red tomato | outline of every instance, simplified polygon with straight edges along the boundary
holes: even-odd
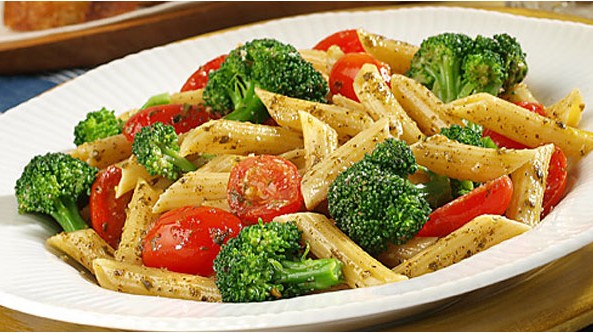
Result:
[[[99,173],[91,188],[90,201],[90,211],[92,228],[96,231],[98,235],[114,248],[117,248],[120,241],[123,227],[126,217],[126,209],[131,199],[132,195],[131,191],[118,198],[115,195],[115,188],[122,176],[122,172],[120,168],[114,166],[110,166]]]
[[[391,70],[388,64],[379,61],[369,54],[367,53],[348,53],[338,59],[332,68],[329,78],[330,93],[335,94],[340,94],[355,101],[359,101],[353,89],[353,80],[361,68],[365,64],[375,64],[379,70],[383,78],[388,85],[390,84],[391,76]]]
[[[231,211],[248,224],[256,224],[260,218],[265,222],[269,222],[276,216],[301,211],[305,203],[300,188],[301,178],[295,165],[284,158],[268,155],[258,155],[244,160],[236,164],[231,171],[227,189],[227,196]]]
[[[513,191],[513,186],[510,177],[505,175],[481,185],[470,192],[438,208],[431,213],[428,221],[416,236],[423,237],[443,237],[455,230],[461,227],[476,217],[485,214],[495,214],[500,215],[504,214],[510,203]]]
[[[567,158],[559,147],[555,147],[555,150],[551,158],[548,172],[548,176],[546,180],[546,188],[542,205],[543,207],[541,217],[546,216],[551,210],[562,198],[566,186],[567,176]],[[489,136],[498,146],[513,149],[524,149],[529,147],[508,138],[491,130],[485,128],[483,132],[483,136]],[[540,115],[545,116],[543,104],[530,102],[517,102],[516,104]]]
[[[546,188],[544,193],[544,197],[542,205],[543,207],[541,215],[542,218],[548,214],[557,203],[562,199],[566,186],[567,178],[567,157],[559,147],[555,147],[555,150],[551,158],[546,181]]]
[[[165,268],[171,271],[204,276],[210,276],[214,273],[213,262],[220,250],[221,245],[225,244],[227,240],[236,236],[242,227],[241,221],[234,215],[221,209],[210,207],[194,207],[186,206],[165,213],[156,221],[145,237],[143,244],[142,258],[144,265],[150,267]]]
[[[333,45],[337,45],[345,53],[350,53],[365,52],[362,44],[360,41],[357,31],[354,29],[339,31],[327,37],[322,40],[316,45],[312,48],[318,50],[326,51]]]
[[[154,106],[141,110],[130,117],[123,127],[123,133],[130,142],[132,142],[136,134],[143,127],[151,125],[156,122],[161,122],[174,127],[177,134],[184,133],[212,119],[220,118],[219,115],[208,112],[202,105],[170,104],[168,105],[160,105]]]
[[[221,55],[221,56],[214,58],[198,68],[187,80],[182,87],[180,91],[182,92],[200,89],[205,87],[208,81],[209,75],[211,71],[219,69],[221,65],[225,60],[227,55]]]

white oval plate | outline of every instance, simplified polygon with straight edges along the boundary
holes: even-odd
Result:
[[[105,106],[122,112],[139,105],[150,95],[166,91],[175,92],[199,64],[229,50],[239,43],[258,37],[274,37],[302,48],[310,47],[327,35],[341,29],[361,27],[370,31],[417,44],[427,36],[446,31],[457,31],[473,35],[506,32],[517,37],[528,54],[530,69],[527,81],[537,96],[546,104],[554,102],[576,87],[581,89],[588,105],[593,103],[593,72],[590,65],[590,56],[593,52],[593,28],[585,25],[522,17],[470,9],[425,7],[383,11],[328,13],[278,20],[153,49],[105,65],[13,109],[0,117],[0,208],[0,256],[2,264],[0,279],[0,305],[35,315],[75,323],[132,330],[189,330],[350,329],[402,318],[436,306],[465,293],[512,278],[557,259],[593,241],[593,156],[589,156],[580,163],[570,193],[540,227],[443,270],[404,282],[377,287],[320,294],[279,301],[253,304],[215,304],[123,294],[102,289],[43,247],[44,240],[54,232],[37,218],[17,214],[13,188],[22,168],[32,156],[50,151],[62,151],[72,148],[72,128],[87,112]],[[592,130],[592,115],[586,111],[582,125]]]

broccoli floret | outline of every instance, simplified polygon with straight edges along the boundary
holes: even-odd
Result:
[[[372,255],[376,255],[385,250],[389,243],[398,244],[403,244],[417,234],[426,222],[431,211],[431,207],[427,199],[428,190],[435,189],[442,190],[443,186],[429,186],[425,185],[417,186],[410,182],[407,177],[417,169],[415,158],[412,152],[405,142],[391,138],[378,144],[371,154],[367,154],[361,161],[357,162],[340,174],[330,186],[327,197],[329,212],[336,222],[337,226],[355,242]],[[396,163],[390,162],[387,156],[391,156]],[[434,181],[441,181],[443,177],[435,177]]]
[[[260,219],[260,223],[246,227],[234,238],[230,239],[221,249],[214,261],[214,269],[216,273],[216,284],[221,293],[224,302],[255,302],[273,300],[298,296],[316,290],[323,290],[341,283],[343,279],[341,262],[334,258],[312,259],[305,259],[308,250],[303,251],[301,240],[302,234],[294,222],[279,223],[275,222],[263,223]]]
[[[491,138],[482,136],[483,128],[479,125],[474,123],[466,122],[466,126],[453,125],[448,128],[442,128],[440,133],[450,139],[464,144],[479,147],[498,149],[497,145],[493,142]],[[451,185],[451,192],[454,198],[461,196],[468,193],[481,184],[467,180],[463,180],[451,179],[450,183]]]
[[[505,33],[494,35],[493,38],[499,44],[499,53],[502,57],[504,61],[507,77],[503,85],[503,89],[509,89],[516,84],[521,82],[526,76],[528,72],[528,66],[526,60],[526,54],[523,50],[517,39]]]
[[[260,123],[270,118],[264,106],[255,93],[254,88],[259,88],[291,97],[320,102],[324,101],[329,91],[328,85],[319,72],[315,70],[311,64],[303,59],[296,48],[273,39],[255,39],[231,51],[219,69],[210,73],[208,82],[204,90],[203,96],[205,103],[215,111],[225,115],[227,119]]]
[[[35,156],[25,167],[20,177],[16,183],[15,189],[19,213],[38,213],[50,215],[57,221],[64,231],[69,232],[87,228],[88,226],[81,216],[77,205],[79,200],[90,195],[90,190],[98,169],[68,155],[63,153],[46,153],[48,154]]]
[[[122,133],[123,121],[115,116],[114,111],[107,110],[105,107],[100,110],[98,111],[89,112],[84,120],[80,121],[74,128],[74,142],[77,146],[87,142],[91,142],[103,138]]]
[[[525,61],[525,55],[516,39],[506,34],[500,34],[492,37],[478,36],[473,39],[466,35],[458,33],[444,33],[429,37],[422,42],[419,49],[412,59],[410,68],[407,75],[421,83],[433,91],[442,101],[447,102],[476,93],[483,92],[495,95],[523,80],[527,73],[527,65]]]
[[[178,179],[183,173],[196,170],[196,166],[185,158],[179,155],[179,148],[178,137],[173,126],[164,124],[160,122],[155,122],[154,124],[142,128],[135,136],[132,146],[132,152],[137,158],[138,162],[144,166],[149,174],[163,176],[173,180]]]

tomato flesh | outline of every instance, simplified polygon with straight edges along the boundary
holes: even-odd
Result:
[[[359,101],[353,87],[353,80],[364,64],[372,64],[376,65],[384,81],[390,86],[391,74],[391,70],[388,64],[379,61],[369,54],[367,53],[348,53],[339,58],[332,67],[329,77],[329,82],[330,92],[333,94],[340,94],[355,101]]]
[[[250,157],[236,164],[231,171],[227,189],[227,198],[232,212],[240,218],[246,224],[256,224],[260,218],[265,222],[271,221],[274,217],[285,214],[297,212],[303,209],[304,202],[300,186],[301,178],[295,165],[286,159],[277,156],[267,155]]]
[[[189,77],[180,90],[182,92],[195,90],[200,89],[205,87],[208,81],[210,72],[216,70],[218,70],[226,58],[226,54],[217,57],[209,61],[200,67]]]
[[[510,177],[505,175],[481,185],[470,192],[434,210],[429,216],[429,220],[416,236],[423,237],[443,237],[463,226],[474,218],[484,214],[491,214],[500,215],[504,214],[510,203],[513,191],[513,186]]]
[[[204,106],[198,105],[174,104],[157,105],[142,110],[136,113],[128,119],[123,128],[123,133],[128,140],[132,142],[135,136],[142,128],[158,122],[173,126],[177,134],[184,133],[212,119],[219,119],[219,115],[207,111]]]
[[[96,233],[110,245],[114,248],[118,247],[126,217],[126,209],[131,199],[132,195],[131,191],[117,198],[115,189],[123,175],[121,169],[112,165],[103,170],[98,174],[96,179],[91,188],[91,192],[89,201],[91,224]]]
[[[327,51],[331,46],[335,45],[339,47],[345,53],[350,53],[365,52],[364,48],[360,40],[356,29],[349,29],[336,32],[328,36],[316,44],[313,48],[317,50]]]
[[[176,272],[206,276],[214,275],[213,262],[223,244],[238,234],[242,227],[241,221],[234,215],[224,210],[207,206],[195,207],[186,206],[165,213],[156,221],[145,237],[143,244],[142,260],[145,266],[163,268]]]

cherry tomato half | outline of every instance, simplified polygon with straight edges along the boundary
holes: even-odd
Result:
[[[333,45],[337,45],[345,53],[352,53],[365,52],[362,44],[360,41],[357,31],[354,29],[347,30],[339,31],[325,38],[315,45],[313,49],[319,50],[326,51]]]
[[[122,176],[122,172],[120,168],[113,166],[109,166],[98,174],[96,179],[91,187],[90,204],[89,204],[92,228],[96,231],[98,235],[114,248],[118,247],[126,217],[126,209],[131,199],[132,195],[131,191],[116,199],[115,188]]]
[[[211,71],[219,69],[221,65],[225,60],[227,55],[226,54],[215,58],[209,61],[200,67],[189,77],[180,90],[182,92],[200,89],[205,87],[207,83],[209,78],[209,74]]]
[[[172,104],[160,105],[154,106],[141,110],[130,117],[123,127],[123,133],[130,142],[132,142],[136,134],[143,127],[151,125],[156,122],[161,122],[174,127],[177,134],[184,133],[212,119],[220,118],[219,115],[208,112],[202,105]]]
[[[563,197],[566,186],[568,176],[567,171],[567,157],[560,148],[556,146],[551,158],[548,170],[548,175],[546,179],[546,187],[542,204],[543,209],[541,215],[542,218],[548,214],[558,203]]]
[[[443,237],[464,225],[476,217],[485,214],[493,214],[500,215],[504,214],[510,203],[513,191],[513,186],[510,178],[506,175],[485,183],[466,194],[434,210],[429,216],[429,220],[416,236],[423,237]]]
[[[329,80],[330,92],[333,94],[340,94],[352,100],[359,101],[359,100],[354,91],[353,84],[353,80],[364,64],[372,64],[376,65],[383,78],[387,84],[390,84],[391,76],[391,70],[388,64],[379,61],[369,54],[367,53],[348,53],[339,58],[333,66],[330,73]]]
[[[240,218],[247,224],[256,224],[260,218],[265,222],[269,222],[276,216],[301,211],[305,203],[300,189],[301,179],[296,166],[285,158],[269,155],[260,155],[250,157],[236,164],[231,171],[227,189],[227,198],[232,212]]]
[[[165,268],[171,271],[204,276],[210,276],[214,273],[213,262],[221,247],[227,240],[236,236],[242,228],[241,221],[234,215],[224,210],[207,206],[195,207],[186,206],[165,213],[156,221],[145,237],[143,244],[142,258],[144,265],[150,267]]]

